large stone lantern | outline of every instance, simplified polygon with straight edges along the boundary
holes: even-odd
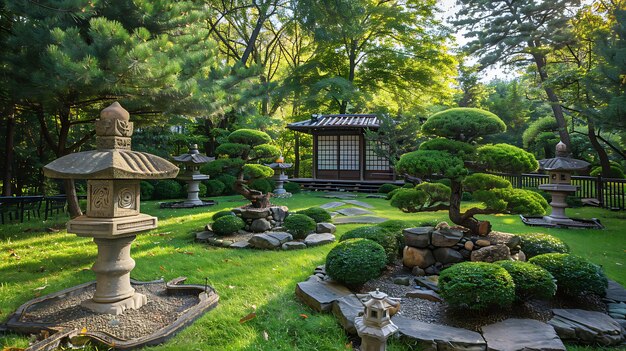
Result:
[[[378,290],[374,292],[370,292],[368,301],[363,302],[365,307],[363,316],[356,317],[354,323],[358,333],[362,340],[360,351],[386,351],[386,340],[399,329],[397,326],[391,322],[391,311],[398,308],[398,303],[388,297],[388,295]]]
[[[278,197],[288,197],[292,195],[284,189],[284,183],[288,180],[288,176],[283,172],[287,169],[292,167],[292,163],[285,163],[282,154],[276,161],[270,164],[265,165],[275,170],[276,189],[273,190],[274,195]]]
[[[183,207],[190,207],[205,206],[212,203],[206,203],[201,200],[198,195],[199,193],[199,186],[201,181],[210,179],[207,175],[201,174],[199,170],[202,165],[215,160],[216,159],[199,153],[197,143],[190,146],[188,153],[177,156],[172,159],[177,162],[185,166],[185,172],[177,178],[186,181],[188,197],[183,203]]]
[[[131,151],[131,138],[133,131],[133,123],[129,121],[129,113],[116,102],[101,111],[100,118],[95,122],[97,150],[76,153],[64,156],[44,166],[44,173],[47,177],[66,179],[87,179],[87,213],[68,222],[66,231],[85,237],[93,237],[98,249],[97,259],[92,268],[96,275],[96,289],[92,299],[83,302],[83,306],[97,313],[120,314],[126,309],[137,309],[147,303],[146,296],[136,293],[130,282],[130,273],[136,264],[130,255],[130,247],[137,233],[157,227],[157,218],[140,213],[140,181],[144,179],[155,179],[174,178],[178,172],[178,168],[165,159],[147,153]]]

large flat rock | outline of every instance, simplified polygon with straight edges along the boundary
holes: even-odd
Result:
[[[374,213],[371,211],[356,207],[348,207],[350,208],[340,209],[335,211],[345,216],[353,216],[370,215]]]
[[[612,318],[604,313],[577,309],[553,309],[554,316],[548,323],[552,325],[561,339],[577,343],[590,344],[599,344],[605,346],[619,345],[625,339],[620,324]]]
[[[528,351],[532,350],[553,351],[565,351],[566,349],[564,345],[551,325],[536,320],[526,319],[517,319],[511,318],[503,321],[482,327],[482,334],[488,346],[488,351]]]
[[[334,242],[336,238],[333,234],[327,233],[323,233],[321,234],[310,234],[305,238],[304,243],[309,247],[317,246],[326,244]]]
[[[347,203],[338,201],[340,202],[334,201],[336,202],[331,202],[324,204],[323,204],[318,207],[325,209],[330,209],[343,206],[344,205]]]
[[[370,209],[374,208],[375,207],[367,203],[357,200],[344,200],[345,203],[348,203],[353,205]]]
[[[608,287],[606,293],[606,298],[616,301],[621,302],[626,302],[626,289],[618,283],[610,279],[609,278],[609,282]]]
[[[362,302],[353,294],[340,298],[333,302],[332,307],[332,312],[344,329],[350,334],[356,335],[357,331],[354,324],[354,320],[360,313],[364,312],[364,306]]]
[[[296,296],[306,305],[319,312],[328,312],[331,310],[333,302],[345,296],[352,294],[351,291],[342,285],[334,282],[324,281],[309,280],[307,281],[298,283],[295,292]]]
[[[417,341],[421,351],[435,351],[439,350],[454,351],[483,351],[487,349],[485,341],[479,333],[464,329],[435,324],[427,323],[395,315],[392,319],[393,323],[399,328],[399,332],[401,336]]]
[[[337,217],[332,220],[336,224],[376,224],[384,222],[389,219],[381,217],[373,216],[352,216],[350,217]]]

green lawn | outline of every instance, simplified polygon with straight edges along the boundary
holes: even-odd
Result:
[[[200,230],[215,212],[245,204],[240,196],[218,197],[219,204],[213,207],[187,210],[160,210],[156,202],[142,203],[142,212],[157,216],[160,221],[159,228],[139,236],[133,245],[132,254],[137,266],[132,273],[133,278],[140,280],[151,280],[162,277],[166,280],[187,275],[189,284],[202,284],[206,276],[220,296],[220,305],[165,344],[152,349],[161,350],[345,350],[348,339],[338,324],[331,315],[318,314],[296,301],[294,294],[295,285],[310,275],[314,267],[324,263],[326,254],[334,245],[298,251],[277,252],[216,248],[194,243],[193,233]],[[45,222],[33,220],[25,224],[0,225],[0,320],[4,320],[21,304],[35,297],[38,293],[47,294],[95,279],[89,268],[96,257],[96,248],[91,240],[61,231],[48,233],[45,228],[61,227],[67,218],[61,217]],[[514,215],[483,216],[493,222],[495,230],[522,234],[541,231],[559,237],[570,245],[574,253],[588,258],[604,267],[608,277],[626,285],[626,220],[626,213],[588,208],[568,210],[571,217],[598,217],[608,229],[602,230],[570,230],[527,227]],[[386,218],[420,221],[429,219],[446,220],[446,214],[442,212],[433,213],[405,214],[389,206],[387,201],[380,199],[366,199],[361,195],[359,199],[375,206],[374,212]],[[289,206],[291,210],[298,210],[336,200],[320,198],[317,193],[297,194],[289,199],[275,199],[274,203]],[[26,337],[11,335],[0,336],[0,346],[26,347],[28,342]],[[392,340],[389,351],[412,349]],[[243,324],[238,320],[256,310],[256,318]],[[358,225],[343,225],[338,227],[338,235]],[[46,286],[42,291],[34,289]]]

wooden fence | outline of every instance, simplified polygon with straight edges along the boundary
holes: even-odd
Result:
[[[572,184],[578,187],[574,196],[583,199],[596,199],[601,207],[609,209],[617,209],[622,210],[626,209],[626,179],[619,179],[585,176],[572,176]],[[493,173],[510,181],[515,188],[522,188],[535,189],[541,184],[549,183],[549,176],[544,174],[527,174],[515,175],[509,174]]]

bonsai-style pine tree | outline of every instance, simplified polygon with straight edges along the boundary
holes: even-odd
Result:
[[[453,108],[433,115],[422,126],[423,133],[437,137],[421,144],[419,150],[402,155],[397,165],[398,173],[423,178],[438,175],[450,179],[450,188],[441,184],[422,183],[413,189],[400,189],[392,196],[392,205],[406,212],[433,211],[448,209],[451,221],[468,229],[475,234],[487,234],[491,229],[490,222],[477,220],[474,215],[504,212],[513,212],[536,215],[544,214],[548,206],[546,201],[538,193],[520,189],[513,189],[510,183],[497,176],[479,173],[470,175],[470,170],[481,171],[487,170],[511,173],[530,172],[538,169],[538,164],[533,155],[523,150],[509,144],[477,145],[484,136],[504,132],[507,128],[500,118],[490,112],[473,108]],[[474,200],[482,201],[486,208],[472,208],[461,213],[461,201],[464,186],[473,196]]]
[[[256,179],[271,177],[274,173],[272,169],[257,162],[265,160],[273,160],[280,156],[280,151],[277,147],[270,145],[271,139],[269,135],[262,131],[247,129],[240,129],[229,134],[227,143],[222,144],[216,148],[216,152],[221,158],[213,162],[214,166],[221,167],[223,171],[230,170],[235,172],[237,179],[233,187],[235,191],[251,201],[253,207],[258,208],[270,207],[270,193],[264,194],[260,191],[251,189],[248,185]]]

